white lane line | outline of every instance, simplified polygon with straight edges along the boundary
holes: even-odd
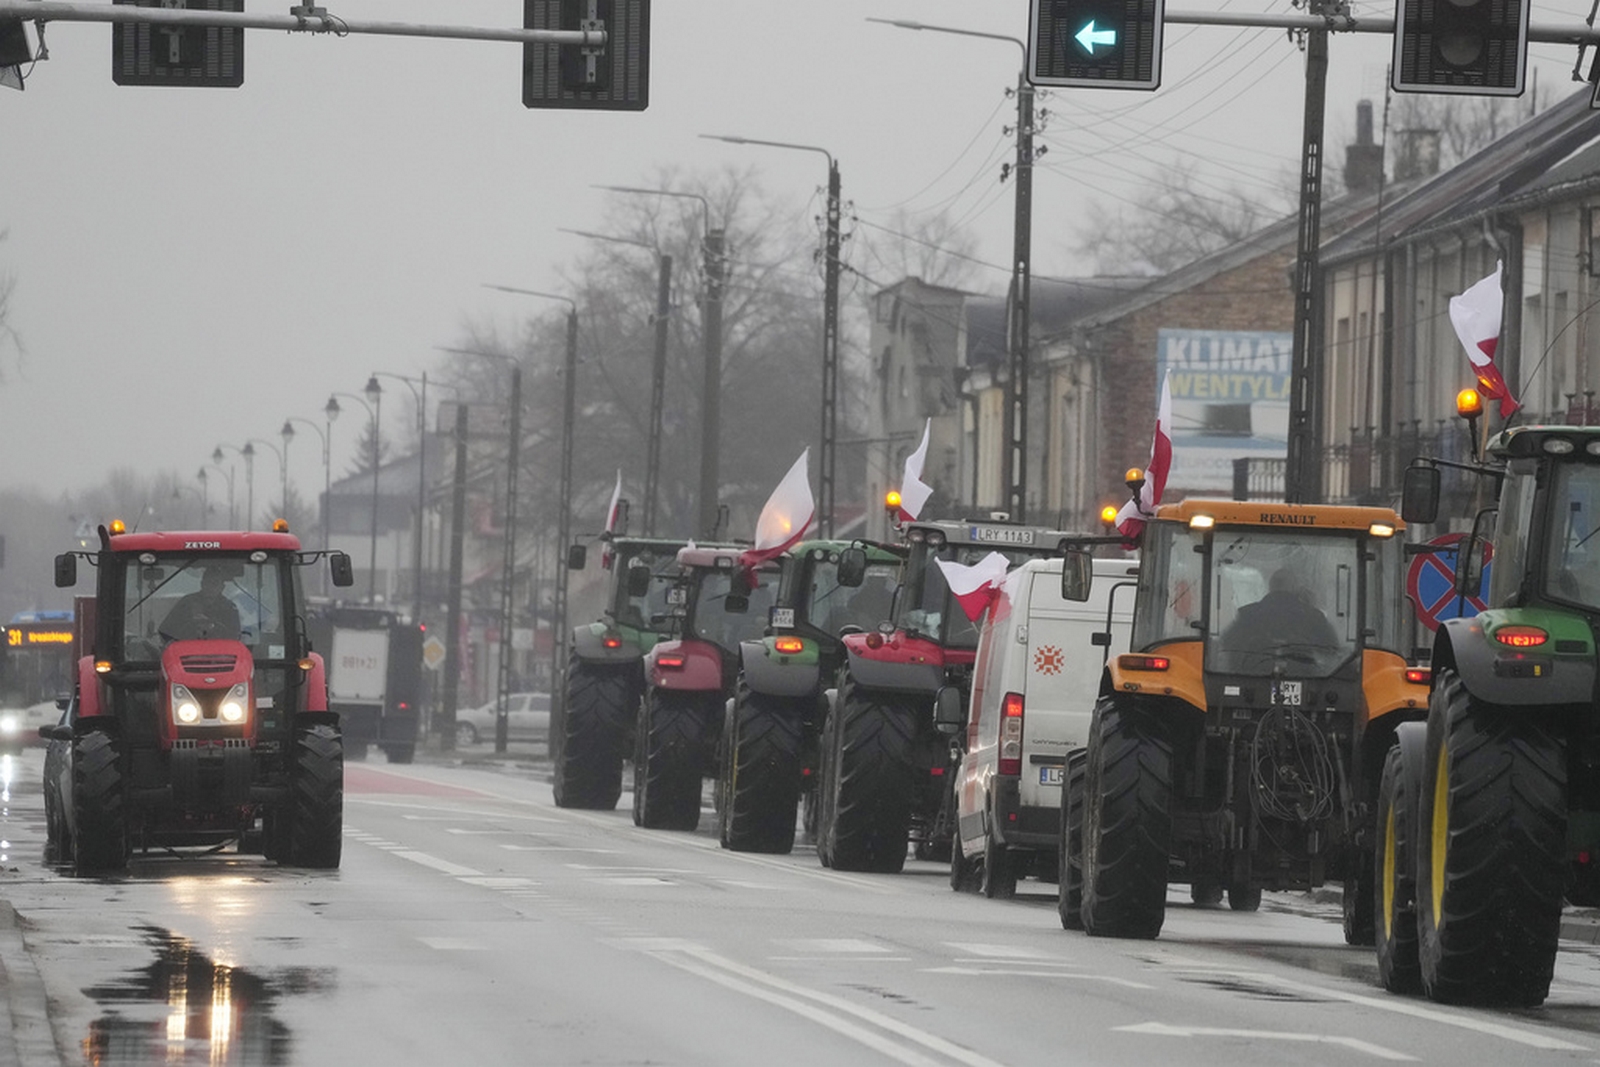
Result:
[[[597,878],[592,880],[600,884],[618,886],[674,886],[682,884],[669,879],[653,876],[643,875],[645,876],[626,876]]]
[[[1113,1029],[1123,1032],[1185,1038],[1204,1037],[1240,1038],[1256,1041],[1282,1041],[1336,1045],[1380,1059],[1391,1061],[1415,1061],[1416,1057],[1354,1038],[1326,1035],[1242,1029],[1183,1027],[1154,1022],[1117,1027]]]
[[[766,957],[770,961],[791,963],[812,962],[839,963],[862,962],[873,963],[896,962],[911,962],[912,958],[903,956],[841,956],[837,955],[825,956],[793,956],[775,955]]]
[[[991,943],[947,942],[946,945],[965,955],[993,959],[1006,959],[1011,960],[1030,959],[1047,960],[1060,958],[1055,955],[1033,947]]]
[[[418,941],[427,946],[436,950],[447,951],[486,951],[489,947],[479,942],[465,938],[441,937],[418,937]]]
[[[1347,1002],[1475,1032],[1534,1048],[1564,1051],[1591,1051],[1590,1047],[1570,1042],[1534,1031],[1511,1026],[1479,1016],[1457,1014],[1395,996],[1378,997],[1304,983],[1280,975],[1213,967],[1187,965],[1163,968],[1169,971],[1219,975],[1237,979],[1266,983],[1278,988]]]
[[[610,873],[629,872],[664,874],[693,874],[693,871],[686,869],[666,868],[657,866],[617,866],[601,864],[597,865],[589,864],[570,863],[563,865],[570,869]]]
[[[652,958],[730,989],[781,1008],[831,1030],[908,1067],[937,1067],[951,1060],[969,1067],[1003,1067],[999,1063],[883,1014],[820,991],[810,989],[725,958],[691,942],[688,947],[669,949],[643,949]],[[865,1026],[840,1015],[853,1017]]]
[[[405,850],[392,852],[392,855],[409,860],[423,866],[457,877],[485,877],[485,873],[420,851]]]
[[[988,966],[971,967],[947,966],[921,969],[922,973],[967,976],[1008,976],[1089,981],[1116,985],[1132,989],[1150,990],[1157,988],[1152,985],[1114,976],[1043,970],[1036,967],[1030,968],[1025,965],[1018,967]]]
[[[873,941],[853,938],[828,938],[794,939],[772,939],[775,944],[799,951],[822,953],[886,954],[891,950]]]
[[[590,847],[551,845],[529,845],[513,843],[502,843],[499,847],[504,850],[516,852],[561,852],[595,854],[621,854],[622,850]]]
[[[514,890],[537,886],[542,883],[525,877],[509,876],[462,876],[457,879],[463,883],[491,889],[504,890]]]

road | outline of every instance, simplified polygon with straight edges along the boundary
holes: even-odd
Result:
[[[1565,942],[1550,1004],[1530,1012],[1465,1011],[1383,993],[1369,950],[1343,946],[1336,903],[1272,893],[1256,915],[1191,907],[1176,893],[1159,941],[1114,943],[1060,930],[1051,887],[1025,881],[1015,902],[952,894],[942,866],[911,862],[902,876],[847,875],[822,869],[809,848],[778,858],[719,851],[707,809],[698,834],[639,831],[626,812],[559,811],[533,765],[352,764],[347,768],[344,863],[338,872],[289,871],[250,856],[140,856],[124,879],[73,879],[44,864],[38,751],[2,761],[8,776],[0,819],[0,949],[12,1017],[10,1044],[0,1033],[0,1064],[683,1064],[901,1064],[921,1067],[1174,1062],[1183,1064],[1593,1062],[1600,1056],[1600,949]]]

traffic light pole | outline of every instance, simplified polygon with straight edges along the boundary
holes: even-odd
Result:
[[[1007,407],[1005,422],[1008,442],[1001,476],[1008,487],[1007,509],[1012,521],[1025,521],[1027,477],[1029,345],[1031,325],[1031,198],[1033,153],[1034,91],[1024,68],[1018,80],[1017,149],[1014,180],[1015,186],[1013,273],[1009,305]]]

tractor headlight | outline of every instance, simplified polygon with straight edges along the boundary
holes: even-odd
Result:
[[[181,684],[173,684],[171,691],[171,702],[174,719],[178,724],[191,725],[199,722],[202,717],[202,710],[199,702],[187,687]]]
[[[224,723],[235,724],[244,722],[247,716],[248,701],[249,695],[246,683],[238,683],[229,690],[219,705],[219,717]]]

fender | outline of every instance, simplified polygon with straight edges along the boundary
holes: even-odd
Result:
[[[1495,705],[1510,706],[1590,704],[1594,697],[1596,674],[1593,640],[1584,621],[1576,616],[1540,609],[1491,609],[1469,619],[1448,619],[1440,625],[1432,660],[1435,681],[1443,668],[1454,668],[1472,697]],[[1535,649],[1514,649],[1497,643],[1492,632],[1510,624],[1532,624],[1547,630],[1551,640]]]
[[[1170,662],[1165,671],[1131,670],[1124,667],[1120,656],[1111,656],[1106,665],[1101,695],[1116,693],[1137,693],[1174,697],[1202,712],[1208,708],[1203,669],[1203,642],[1195,640],[1169,643],[1133,656],[1148,655],[1164,657]]]
[[[745,682],[753,692],[783,698],[807,696],[817,691],[820,683],[819,649],[815,641],[807,640],[801,652],[792,654],[778,653],[774,647],[775,637],[741,642],[740,650],[742,671]]]
[[[85,656],[80,658],[77,665],[78,679],[77,691],[78,697],[78,704],[74,721],[103,716],[108,713],[100,676],[95,670],[93,656]]]
[[[584,661],[606,664],[620,664],[640,661],[643,655],[644,633],[627,628],[609,627],[601,621],[573,628],[571,655]],[[609,633],[622,641],[616,648],[605,647],[604,638]]]
[[[857,683],[870,688],[920,693],[934,693],[944,681],[946,661],[958,666],[964,658],[957,653],[949,653],[936,643],[921,637],[908,637],[903,631],[895,631],[877,649],[867,645],[868,634],[850,634],[843,637],[851,676]],[[973,653],[966,653],[964,662],[972,663]]]
[[[312,665],[311,670],[306,672],[306,683],[303,689],[304,708],[298,709],[305,712],[328,712],[328,707],[325,663],[320,653],[312,652],[308,657]]]
[[[714,644],[702,641],[669,640],[658,644],[643,658],[649,686],[676,691],[705,691],[720,692],[722,688],[721,652]],[[663,656],[670,658],[682,655],[683,665],[679,668],[663,668],[659,663]]]
[[[1407,678],[1408,665],[1403,658],[1392,652],[1369,648],[1364,651],[1362,666],[1362,682],[1365,710],[1364,719],[1358,724],[1361,731],[1371,728],[1371,724],[1385,716],[1395,712],[1425,713],[1429,700],[1429,691],[1426,682],[1412,681]]]
[[[1422,722],[1408,722],[1398,726],[1396,732],[1396,744],[1400,745],[1402,760],[1400,769],[1408,795],[1412,798],[1411,813],[1413,820],[1420,820],[1421,804],[1418,799],[1423,788],[1424,768],[1426,757],[1426,724]],[[1413,844],[1413,850],[1421,839],[1422,829],[1419,821],[1411,825],[1409,839]],[[1408,859],[1414,859],[1415,852]]]

